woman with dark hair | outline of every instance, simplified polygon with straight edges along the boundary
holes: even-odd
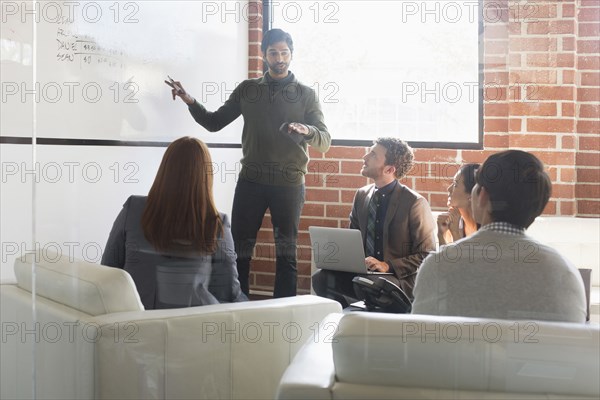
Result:
[[[236,266],[236,256],[229,222],[226,215],[218,212],[215,206],[212,192],[213,180],[212,160],[207,146],[197,138],[183,137],[168,145],[148,196],[130,196],[113,224],[101,262],[104,265],[125,269],[132,276],[145,309],[181,307],[248,300],[241,291]]]
[[[448,244],[471,234],[478,230],[478,226],[472,214],[471,203],[471,191],[475,183],[475,173],[480,165],[475,163],[463,165],[455,175],[452,183],[448,188],[448,200],[447,204],[449,208],[448,212],[441,213],[437,218],[438,232],[438,239],[440,245]]]

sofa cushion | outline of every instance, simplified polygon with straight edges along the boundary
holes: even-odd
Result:
[[[598,397],[600,393],[598,354],[600,350],[599,328],[595,325],[525,321],[510,321],[417,315],[392,315],[368,313],[351,313],[342,318],[332,343],[336,377],[338,382],[355,384],[428,388],[458,391],[504,392],[515,393],[547,393]]]
[[[15,260],[14,269],[18,286],[28,292],[32,292],[32,263],[35,262],[36,286],[36,294],[93,316],[126,311],[139,311],[144,309],[132,279],[126,271],[80,260],[74,259],[69,260],[68,256],[46,251],[35,253],[29,253]]]

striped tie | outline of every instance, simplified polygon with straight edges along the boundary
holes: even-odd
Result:
[[[366,256],[375,256],[375,233],[376,219],[377,209],[379,201],[379,194],[377,190],[373,194],[368,207],[369,210],[367,226],[366,249]]]

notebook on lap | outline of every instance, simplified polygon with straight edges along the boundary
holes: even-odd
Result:
[[[372,271],[368,271],[364,261],[365,257],[361,232],[355,229],[336,228],[313,226],[309,226],[309,233],[312,245],[313,254],[313,258],[316,268],[362,274],[387,275],[392,275],[392,273],[385,273]]]

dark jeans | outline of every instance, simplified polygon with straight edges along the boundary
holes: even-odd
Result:
[[[259,184],[240,179],[237,184],[234,197],[232,213],[232,231],[237,257],[237,267],[242,291],[247,295],[249,294],[249,281],[250,263],[258,234],[267,207],[270,211],[274,234],[276,253],[276,271],[274,291],[274,297],[296,296],[297,274],[296,252],[299,221],[305,198],[305,185],[289,186],[276,186]]]

